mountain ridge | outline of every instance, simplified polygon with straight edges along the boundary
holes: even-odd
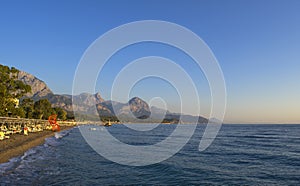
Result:
[[[75,111],[83,115],[91,115],[98,116],[98,120],[100,116],[117,116],[125,121],[133,115],[138,121],[143,121],[148,122],[159,119],[163,119],[164,121],[174,123],[178,122],[180,117],[185,122],[194,121],[198,121],[198,123],[207,123],[208,120],[205,117],[188,115],[184,114],[172,113],[167,110],[155,107],[150,107],[145,101],[138,97],[134,97],[130,99],[127,103],[121,103],[116,101],[108,100],[104,100],[98,92],[94,94],[86,93],[82,93],[78,95],[73,95],[64,94],[62,95],[58,94],[54,94],[44,81],[39,79],[33,75],[23,71],[18,72],[18,79],[28,85],[32,86],[32,92],[25,95],[25,97],[31,98],[35,101],[42,99],[48,99],[53,107],[59,107],[65,109],[67,112],[72,113]]]

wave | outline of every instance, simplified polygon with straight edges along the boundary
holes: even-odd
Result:
[[[56,139],[60,139],[68,135],[69,135],[70,131],[71,130],[66,130],[68,131],[57,132],[56,131],[54,136]]]
[[[31,170],[35,168],[30,166],[35,163],[33,162],[38,162],[43,161],[48,158],[50,158],[47,156],[55,156],[53,149],[48,147],[53,147],[55,148],[60,145],[61,141],[61,139],[69,135],[72,129],[68,130],[67,130],[55,133],[54,137],[50,137],[45,139],[45,143],[42,145],[37,146],[30,149],[23,154],[23,155],[10,159],[9,162],[4,163],[0,164],[0,184],[1,182],[1,178],[5,179],[6,175],[7,176],[9,177],[8,181],[9,180],[13,179],[10,177],[18,176],[18,174],[23,176],[25,170]]]

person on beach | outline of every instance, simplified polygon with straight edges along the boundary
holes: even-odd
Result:
[[[0,140],[4,140],[5,139],[5,135],[3,131],[0,131]]]
[[[24,135],[26,135],[27,137],[28,133],[28,129],[26,125],[24,128]]]

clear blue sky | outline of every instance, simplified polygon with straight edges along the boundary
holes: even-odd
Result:
[[[300,0],[244,0],[170,1],[70,1],[53,0],[49,1],[30,1],[0,0],[0,63],[10,66],[14,66],[35,75],[46,82],[55,93],[71,93],[74,73],[77,65],[83,53],[92,42],[110,29],[129,22],[148,19],[170,21],[186,27],[200,36],[208,45],[212,49],[222,68],[227,86],[228,100],[225,122],[260,123],[300,123],[300,10]],[[135,58],[150,54],[163,55],[172,59],[187,60],[183,55],[179,56],[174,49],[159,50],[157,46],[141,46],[138,51],[127,56],[121,53],[114,60],[125,59],[105,72],[113,74],[127,62]],[[99,90],[107,99],[110,79],[100,78]],[[210,103],[204,97],[208,94],[206,88],[197,87],[203,92],[205,105]],[[186,66],[186,69],[192,71],[193,67]],[[152,96],[144,94],[140,97]],[[199,79],[204,79],[201,74]],[[203,81],[203,87],[207,86]],[[166,86],[161,83],[162,87]]]

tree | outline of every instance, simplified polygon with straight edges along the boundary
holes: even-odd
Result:
[[[34,104],[34,108],[33,117],[37,119],[48,119],[49,116],[54,113],[54,111],[51,107],[51,104],[48,99],[43,99],[36,101]]]
[[[67,112],[63,109],[59,107],[55,107],[54,110],[57,115],[57,118],[61,120],[66,120],[67,118]]]
[[[26,114],[23,108],[19,107],[20,108],[15,108],[12,112],[12,116],[20,118],[25,118],[25,114]]]
[[[8,116],[9,113],[18,113],[18,110],[20,110],[16,105],[16,99],[18,100],[19,99],[28,92],[30,92],[32,88],[28,85],[26,85],[21,81],[17,79],[17,75],[19,71],[13,67],[9,68],[8,66],[0,65],[0,116]]]
[[[26,99],[23,99],[20,105],[21,109],[22,107],[25,113],[25,117],[27,118],[31,118],[29,119],[33,118],[34,108],[34,102],[33,100],[29,98],[24,98]]]

